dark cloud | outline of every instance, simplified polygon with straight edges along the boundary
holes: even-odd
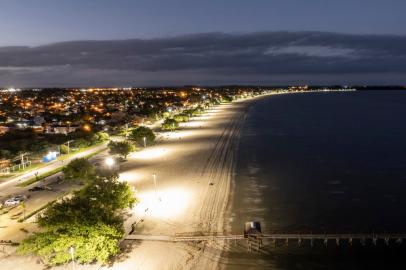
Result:
[[[0,85],[31,86],[68,85],[149,85],[196,83],[205,84],[232,83],[401,83],[406,73],[406,37],[385,35],[355,35],[319,32],[260,32],[262,33],[239,34],[209,33],[145,40],[139,39],[103,41],[79,41],[65,42],[35,47],[0,47]]]

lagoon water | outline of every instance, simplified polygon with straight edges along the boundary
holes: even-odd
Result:
[[[406,232],[406,91],[365,91],[361,92],[341,92],[293,94],[271,96],[260,99],[251,106],[240,138],[230,214],[231,231],[238,234],[242,232],[244,221],[260,220],[264,232],[276,231],[291,232]],[[401,246],[392,244],[387,248],[382,242],[377,246],[343,245],[336,247],[333,243],[329,247],[304,245],[299,248],[296,243],[289,246],[269,247],[257,254],[247,254],[242,246],[231,247],[224,255],[229,261],[223,265],[228,269],[405,269],[406,265],[402,257],[406,250],[406,240]]]

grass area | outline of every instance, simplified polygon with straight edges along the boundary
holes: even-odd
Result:
[[[37,177],[33,177],[28,180],[21,183],[16,186],[22,187],[26,187],[34,183],[42,180],[46,178],[62,171],[64,167],[62,166],[55,169],[40,175]],[[84,156],[83,157],[83,158],[88,159],[104,151],[105,151],[104,147],[103,149],[99,149],[99,150]]]
[[[98,151],[91,153],[87,155],[83,156],[83,158],[89,159],[98,154],[106,150],[107,149],[99,149]]]
[[[13,171],[8,174],[0,175],[0,181],[4,180],[8,180],[8,179],[13,177],[19,174],[26,173],[27,173],[36,169],[38,169],[45,165],[44,164],[38,163],[32,165],[28,167],[27,166],[24,170],[22,169]]]
[[[16,186],[22,187],[25,187],[30,185],[34,183],[42,180],[46,178],[62,171],[64,167],[59,167],[55,169],[40,175],[37,177],[33,177],[28,180],[21,183]]]
[[[8,180],[7,179],[12,177],[16,174],[12,173],[10,173],[8,174],[0,175],[0,181],[4,180]]]
[[[0,175],[0,181],[4,180],[8,180],[8,178],[11,178],[19,174],[26,173],[30,172],[31,171],[40,169],[45,166],[49,165],[49,163],[45,163],[40,162],[36,163],[35,163],[23,170],[16,170],[6,175]],[[61,155],[61,156],[56,159],[60,161],[68,159],[74,155],[92,148],[98,146],[105,142],[101,142],[94,145],[78,149],[74,151],[72,151],[68,154]],[[98,150],[97,153],[101,153]],[[89,158],[86,155],[85,158]]]
[[[57,158],[59,159],[56,159],[60,161],[68,159],[74,155],[84,151],[88,150],[92,148],[100,145],[104,143],[105,142],[100,142],[102,143],[98,143],[91,146],[81,148],[76,150],[70,151],[70,153],[69,154],[65,154]]]

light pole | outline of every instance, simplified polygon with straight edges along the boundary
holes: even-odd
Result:
[[[155,191],[155,195],[160,202],[162,200],[160,199],[162,198],[158,197],[157,190],[157,179],[156,181],[157,176],[156,173],[153,173],[152,177],[153,175],[153,178]]]
[[[75,256],[74,258],[75,249],[72,245],[69,249],[69,252],[71,256],[72,264],[72,269],[75,269],[75,259],[74,261]]]
[[[154,183],[155,191],[155,196],[157,196],[157,184],[156,177],[156,173],[153,173],[153,176],[152,174]]]
[[[73,140],[69,140],[66,142],[68,149],[67,150],[67,154],[71,153],[70,152],[70,143],[74,141]]]
[[[69,132],[70,134],[70,126],[71,122],[69,121],[67,121],[68,128],[66,132],[65,133],[66,136]]]
[[[143,140],[144,144],[144,148],[146,148],[146,137],[144,135]]]
[[[24,156],[28,155],[26,154],[28,153],[25,153],[21,154],[21,163],[24,171],[25,167]]]

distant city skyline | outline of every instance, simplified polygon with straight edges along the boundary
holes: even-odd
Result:
[[[168,1],[149,0],[135,1],[124,0],[54,1],[50,0],[34,1],[22,0],[18,1],[4,0],[0,5],[0,87],[136,86],[150,86],[196,84],[210,85],[229,84],[404,84],[406,69],[403,64],[406,57],[406,17],[403,13],[406,8],[406,2],[398,0],[387,2],[375,0],[341,1],[323,1],[319,0],[299,1],[209,1],[199,2],[182,0]]]

